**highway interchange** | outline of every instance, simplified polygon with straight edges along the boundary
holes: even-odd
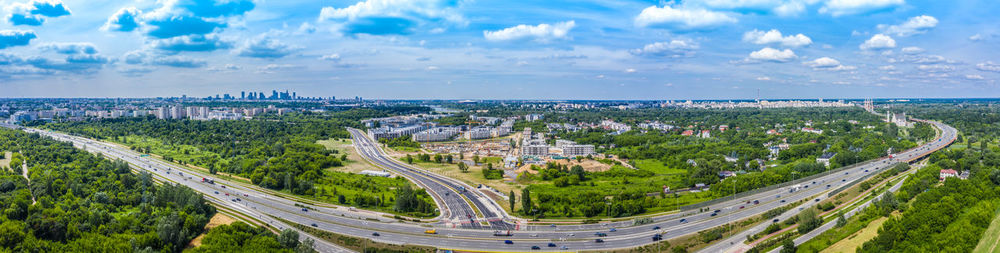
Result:
[[[22,129],[72,143],[77,147],[101,154],[111,159],[122,159],[137,169],[148,171],[161,180],[185,185],[206,195],[210,201],[279,228],[290,227],[275,218],[279,218],[321,230],[393,244],[410,244],[431,246],[446,249],[493,251],[533,251],[532,246],[539,246],[538,251],[570,251],[630,248],[650,244],[654,235],[659,234],[665,239],[671,239],[759,215],[769,210],[802,200],[812,200],[779,216],[782,220],[796,214],[800,210],[825,198],[827,192],[901,162],[910,162],[949,145],[957,135],[955,128],[936,122],[930,122],[940,129],[940,138],[917,147],[887,157],[866,162],[801,184],[802,188],[794,190],[784,187],[716,204],[707,212],[689,211],[656,216],[651,224],[633,226],[631,221],[598,224],[547,226],[542,225],[516,226],[518,219],[510,216],[494,201],[472,187],[458,181],[408,166],[386,155],[376,143],[359,130],[351,129],[356,150],[375,165],[408,178],[427,190],[442,209],[441,216],[427,223],[401,222],[377,213],[327,205],[316,206],[251,185],[227,180],[182,166],[146,156],[119,145],[53,132],[27,128]],[[321,252],[340,252],[348,250],[321,240],[316,240],[316,249]],[[494,231],[516,229],[511,236],[495,236]],[[215,184],[201,183],[201,177],[214,178]],[[711,246],[724,250],[730,245],[719,243]],[[436,229],[437,234],[425,234],[425,229]],[[607,236],[597,236],[598,231]]]

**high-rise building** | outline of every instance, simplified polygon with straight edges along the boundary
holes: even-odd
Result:
[[[170,108],[170,118],[175,119],[182,119],[184,116],[184,112],[182,108],[178,106],[174,106]]]
[[[245,100],[246,98],[246,93],[245,91],[241,91],[241,100]]]

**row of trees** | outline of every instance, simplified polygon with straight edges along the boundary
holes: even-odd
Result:
[[[313,241],[309,238],[300,243],[298,232],[287,228],[277,235],[262,227],[253,227],[242,222],[233,222],[235,223],[222,225],[211,229],[202,240],[200,246],[192,250],[192,252],[264,252],[287,253],[305,253],[316,252],[312,249]]]
[[[128,145],[139,151],[153,153],[178,162],[208,168],[211,173],[224,172],[246,178],[258,186],[326,200],[336,200],[340,203],[392,212],[395,191],[389,188],[409,184],[405,181],[372,180],[363,175],[328,171],[329,168],[343,166],[346,156],[317,143],[318,140],[351,137],[345,127],[363,128],[359,119],[425,110],[413,107],[388,107],[372,109],[356,109],[326,113],[295,113],[283,115],[265,115],[249,120],[160,120],[153,118],[125,118],[75,122],[57,122],[43,126],[48,128],[94,138],[107,139]]]
[[[147,251],[180,252],[190,240],[202,232],[204,226],[216,211],[200,194],[184,186],[154,185],[151,174],[132,174],[128,165],[120,161],[112,162],[74,148],[68,144],[14,130],[0,129],[0,150],[10,150],[22,154],[27,163],[30,181],[11,171],[0,171],[0,205],[3,209],[0,219],[0,249],[29,252],[102,252]],[[32,203],[33,196],[38,202]]]

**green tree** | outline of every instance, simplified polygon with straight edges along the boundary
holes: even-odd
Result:
[[[522,211],[524,213],[528,215],[532,215],[532,211],[533,207],[532,200],[530,195],[530,191],[527,189],[523,189],[521,193]]]
[[[515,198],[515,194],[513,190],[511,190],[508,196],[509,196],[509,203],[511,212],[514,212],[515,210],[515,205],[516,201]]]
[[[782,249],[779,251],[782,253],[794,253],[798,250],[791,238],[787,239],[785,239],[782,244]]]
[[[287,229],[282,230],[278,237],[276,238],[278,242],[285,248],[296,248],[299,243],[298,238],[299,240],[299,233],[291,229]]]

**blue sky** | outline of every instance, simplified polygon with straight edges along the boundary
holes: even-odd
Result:
[[[190,0],[130,1],[94,0],[0,0],[0,97],[111,97],[202,96],[242,91],[294,90],[300,95],[379,98],[566,99],[716,99],[755,98],[758,92],[764,98],[1000,97],[1000,25],[1000,1],[819,0],[590,1],[586,0],[516,1],[451,0],[437,1],[392,0],[340,1],[246,0],[194,1]]]

